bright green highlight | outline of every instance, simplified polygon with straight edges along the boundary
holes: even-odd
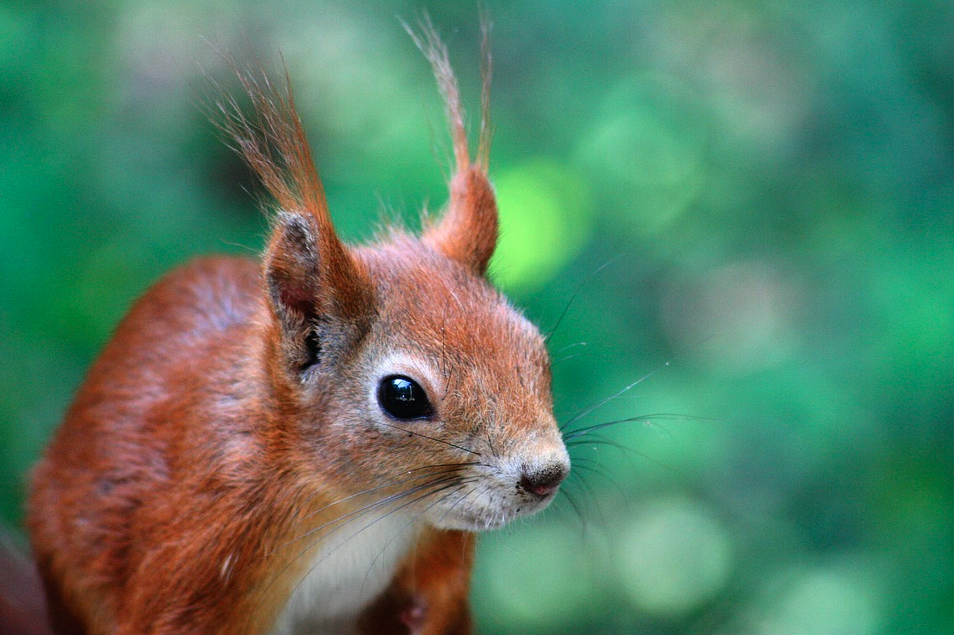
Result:
[[[524,288],[536,288],[544,284],[571,261],[586,243],[591,233],[591,201],[584,182],[576,173],[553,161],[537,160],[501,172],[495,179],[500,217],[500,238],[493,262],[494,277],[505,289]]]

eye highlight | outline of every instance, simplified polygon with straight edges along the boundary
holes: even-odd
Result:
[[[427,418],[433,414],[433,410],[424,390],[417,382],[408,377],[400,375],[393,375],[384,378],[379,385],[378,394],[378,402],[383,411],[390,416],[400,420],[410,420]]]

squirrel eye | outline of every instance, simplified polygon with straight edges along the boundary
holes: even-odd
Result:
[[[388,376],[381,381],[378,392],[378,402],[385,413],[397,419],[405,420],[422,419],[430,416],[433,411],[423,388],[417,382],[407,377],[399,375],[395,376]]]

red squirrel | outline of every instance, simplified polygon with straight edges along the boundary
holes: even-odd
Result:
[[[414,39],[430,60],[446,104],[456,161],[445,212],[415,236],[395,228],[371,246],[348,246],[337,237],[286,75],[281,83],[253,73],[239,75],[257,113],[246,117],[227,98],[224,128],[279,207],[261,263],[233,257],[201,258],[165,276],[133,306],[90,371],[32,477],[27,516],[32,547],[45,588],[52,628],[61,635],[201,634],[466,634],[472,630],[467,597],[476,534],[545,508],[570,470],[570,460],[552,412],[550,363],[543,336],[489,282],[486,271],[498,237],[497,206],[487,171],[490,137],[487,101],[490,57],[486,55],[479,150],[471,157],[458,86],[444,46],[428,22]]]

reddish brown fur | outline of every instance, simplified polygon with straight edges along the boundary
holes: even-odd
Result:
[[[459,531],[447,535],[433,534],[422,540],[414,557],[403,566],[391,587],[364,615],[359,626],[362,633],[378,635],[455,635],[469,633],[471,625],[466,603],[469,586],[469,573],[473,557],[473,536]]]
[[[448,208],[441,223],[425,232],[425,239],[458,261],[468,263],[479,273],[484,273],[495,248],[498,235],[498,217],[495,197],[487,173],[491,132],[489,102],[491,63],[488,43],[489,25],[484,21],[482,46],[483,58],[482,71],[483,79],[480,135],[476,162],[471,163],[465,124],[465,116],[458,84],[450,64],[448,52],[430,22],[425,20],[422,36],[418,36],[412,29],[408,30],[418,47],[423,51],[430,62],[445,102],[450,130],[454,145],[456,173],[451,182]]]
[[[200,259],[162,279],[133,307],[93,367],[34,475],[29,510],[31,538],[48,596],[53,626],[59,634],[202,634],[259,635],[270,631],[329,540],[351,549],[346,531],[358,536],[377,522],[407,519],[413,542],[380,593],[365,604],[353,623],[359,633],[467,634],[470,630],[467,595],[474,540],[470,531],[495,526],[545,504],[550,494],[532,494],[528,481],[556,486],[569,467],[551,412],[548,358],[538,332],[508,305],[483,277],[497,237],[496,202],[485,170],[490,125],[484,125],[478,161],[470,163],[458,90],[441,43],[427,24],[421,44],[433,64],[448,104],[457,158],[448,212],[419,239],[396,232],[384,243],[355,249],[338,241],[289,89],[243,75],[260,119],[253,123],[234,110],[225,126],[281,207],[262,265],[235,258]],[[383,415],[373,395],[381,374],[415,373],[437,413],[424,421],[396,422]]]

